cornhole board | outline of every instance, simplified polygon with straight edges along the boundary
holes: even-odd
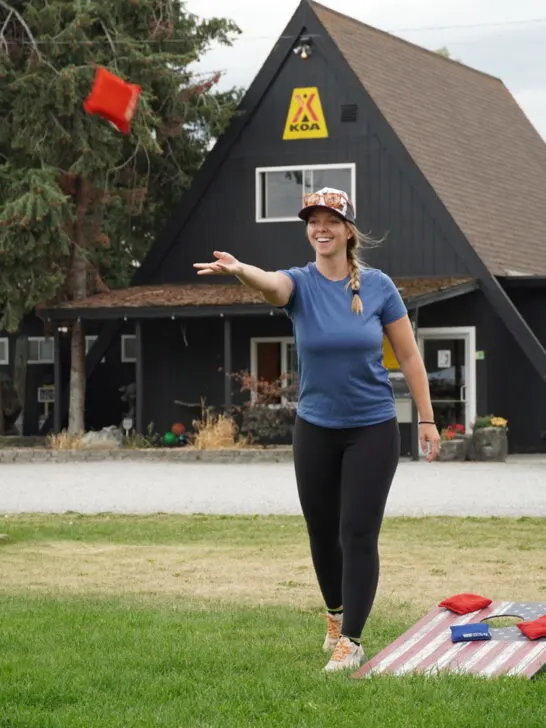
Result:
[[[518,602],[496,601],[486,608],[463,615],[456,614],[442,607],[435,607],[412,627],[387,647],[362,666],[351,677],[358,679],[380,674],[402,675],[409,673],[421,673],[429,675],[445,673],[478,675],[488,677],[504,675],[532,678],[546,666],[546,637],[531,641],[515,626],[496,628],[490,626],[491,640],[483,641],[452,643],[450,626],[474,623],[501,616],[519,617],[521,621],[531,621],[546,613],[546,602]]]

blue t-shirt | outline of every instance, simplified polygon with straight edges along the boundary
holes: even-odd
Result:
[[[351,309],[352,295],[347,276],[344,280],[332,281],[323,276],[312,262],[304,266],[278,271],[289,276],[294,284],[293,294],[285,309],[293,324],[298,361],[299,395],[297,412],[300,417],[312,424],[332,428],[346,428],[375,424],[395,417],[395,406],[392,388],[383,361],[383,327],[403,317],[408,311],[393,281],[379,269],[362,268],[360,293],[363,305],[363,315],[355,315]]]

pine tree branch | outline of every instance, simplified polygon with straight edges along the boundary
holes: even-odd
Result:
[[[10,10],[10,11],[4,23],[0,32],[0,44],[5,48],[6,52],[7,54],[9,50],[7,42],[5,38],[4,37],[4,33],[10,21],[13,14],[13,10]]]
[[[124,162],[119,165],[108,170],[107,175],[114,175],[129,165],[132,160],[135,159],[139,151],[141,145],[141,141],[138,141],[132,154]]]
[[[101,25],[105,34],[107,38],[113,54],[113,61],[117,69],[117,60],[116,62],[117,56],[116,49],[113,42],[112,38],[109,33],[103,21],[101,19]]]
[[[12,15],[17,19],[27,35],[30,43],[35,52],[38,59],[49,67],[52,71],[58,75],[60,75],[53,65],[46,60],[39,49],[33,34],[30,28],[20,13],[5,0],[0,0],[0,7],[3,7],[9,14],[7,19],[4,24],[0,33],[0,45],[3,45],[8,52],[8,46],[4,34],[7,25]]]
[[[15,16],[27,34],[31,44],[40,60],[43,60],[41,52],[39,50],[32,32],[21,14],[4,0],[0,0],[0,6],[4,8],[9,14],[8,18],[2,29],[2,32],[0,36],[2,41],[6,43],[3,34],[11,15]]]

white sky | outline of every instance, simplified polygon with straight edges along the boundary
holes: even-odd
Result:
[[[472,67],[501,78],[542,137],[546,140],[546,0],[468,0],[369,0],[362,4],[347,0],[321,0],[322,4],[431,50],[446,46],[453,57]],[[196,67],[201,71],[220,70],[225,72],[221,87],[240,86],[247,88],[258,72],[298,5],[298,0],[229,0],[187,0],[186,6],[189,11],[201,17],[226,17],[232,19],[243,31],[232,48],[213,48]]]

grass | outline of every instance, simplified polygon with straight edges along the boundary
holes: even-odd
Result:
[[[459,676],[393,678],[388,675],[360,681],[320,672],[326,658],[319,648],[325,632],[321,606],[309,561],[304,526],[298,517],[127,516],[64,514],[60,516],[27,515],[3,517],[0,530],[7,537],[0,540],[0,728],[151,728],[243,728],[250,727],[315,728],[365,725],[398,728],[543,728],[546,680],[542,675],[533,681],[503,678],[490,680]],[[478,592],[497,598],[545,600],[543,555],[546,547],[545,519],[387,519],[382,536],[382,576],[379,596],[364,636],[369,657],[391,642],[435,603],[436,595],[447,596],[482,580]],[[519,562],[519,582],[505,578]]]
[[[68,513],[57,516],[28,515],[2,518],[0,529],[8,538],[1,540],[0,583],[13,594],[48,590],[72,594],[134,594],[165,598],[180,596],[190,599],[235,600],[240,605],[284,604],[306,609],[317,604],[317,593],[303,521],[298,517],[245,517],[152,515],[130,517],[107,514],[91,516]],[[517,592],[521,600],[546,600],[545,564],[546,538],[544,519],[454,518],[386,519],[381,539],[382,575],[378,599],[406,603],[421,611],[448,594],[460,591],[476,591],[502,600]]]

